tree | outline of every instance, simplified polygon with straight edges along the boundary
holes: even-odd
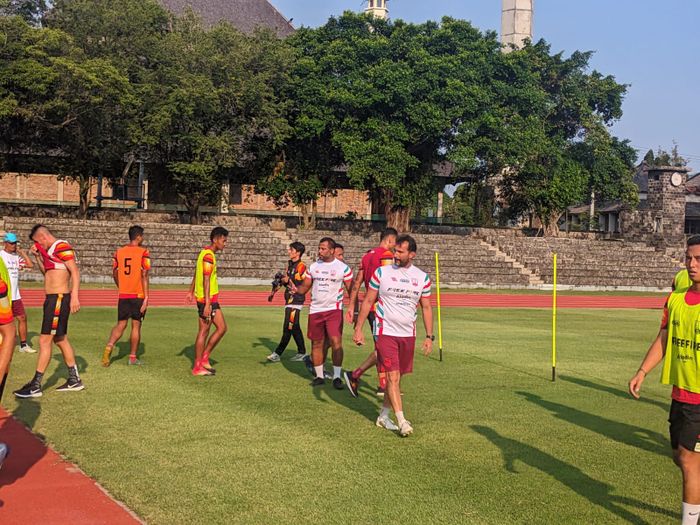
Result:
[[[687,160],[678,153],[678,146],[674,141],[673,147],[670,153],[664,150],[660,146],[657,150],[656,156],[651,149],[645,157],[645,160],[649,166],[653,166],[655,167],[662,166],[685,167],[687,164]]]
[[[387,222],[401,230],[407,230],[410,216],[434,190],[433,178],[434,166],[454,153],[456,136],[470,136],[478,121],[489,112],[490,56],[499,54],[499,44],[494,34],[483,35],[466,22],[446,18],[440,23],[410,24],[400,21],[392,22],[345,12],[340,18],[331,18],[323,28],[300,30],[291,40],[304,66],[299,72],[311,96],[304,98],[299,107],[315,123],[316,137],[324,138],[326,132],[332,147],[342,154],[343,167],[352,186],[378,196],[386,203]],[[458,155],[461,167],[477,165],[476,155],[464,139]]]
[[[22,18],[29,24],[36,27],[40,26],[43,17],[47,11],[47,4],[46,0],[0,0],[0,16],[18,16]]]
[[[0,141],[5,151],[30,152],[52,156],[59,171],[59,178],[75,181],[80,187],[80,216],[87,215],[90,185],[97,175],[119,168],[128,140],[128,125],[133,99],[128,79],[107,60],[87,58],[68,35],[61,30],[32,28],[23,20],[17,17],[0,17],[0,35],[11,44],[0,50]]]

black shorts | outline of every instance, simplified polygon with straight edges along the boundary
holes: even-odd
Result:
[[[71,293],[64,294],[47,294],[43,306],[43,318],[41,330],[41,335],[51,335],[59,337],[67,335],[69,315],[70,317],[70,309]]]
[[[132,320],[141,322],[145,318],[145,314],[142,314],[140,310],[143,304],[144,299],[140,298],[120,298],[118,301],[118,321],[122,321],[132,319]]]
[[[677,449],[679,445],[691,451],[700,452],[700,405],[689,404],[673,400],[671,406],[669,416],[669,430],[672,448]]]
[[[370,311],[367,318],[368,323],[369,323],[372,334],[374,334],[374,328],[376,319],[376,315],[374,311]]]
[[[206,304],[202,302],[197,302],[198,313],[200,318],[204,320],[210,320],[203,315],[204,309]],[[211,318],[214,318],[217,310],[220,310],[220,304],[217,302],[211,302]]]

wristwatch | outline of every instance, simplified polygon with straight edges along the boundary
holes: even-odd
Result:
[[[435,336],[433,335],[426,335],[426,339],[429,339],[434,342],[435,338]]]

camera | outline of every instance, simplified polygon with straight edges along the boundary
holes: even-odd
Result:
[[[283,286],[284,284],[282,281],[285,275],[283,272],[277,272],[274,276],[271,286],[272,286],[271,291],[268,297],[268,302],[271,302],[279,288]]]

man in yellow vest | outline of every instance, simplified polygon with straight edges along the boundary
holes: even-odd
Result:
[[[629,391],[633,397],[639,398],[643,381],[655,366],[663,362],[661,381],[665,384],[673,385],[671,406],[669,418],[669,428],[674,462],[683,472],[682,525],[697,525],[700,514],[700,359],[697,355],[700,351],[700,235],[688,238],[685,261],[691,287],[685,287],[678,283],[666,301],[660,333],[650,347],[638,370],[629,382]]]
[[[2,258],[0,258],[0,397],[1,399],[5,385],[8,372],[13,353],[15,341],[15,331],[13,314],[12,309],[12,293],[10,276]],[[6,444],[0,442],[0,468],[9,450]]]

